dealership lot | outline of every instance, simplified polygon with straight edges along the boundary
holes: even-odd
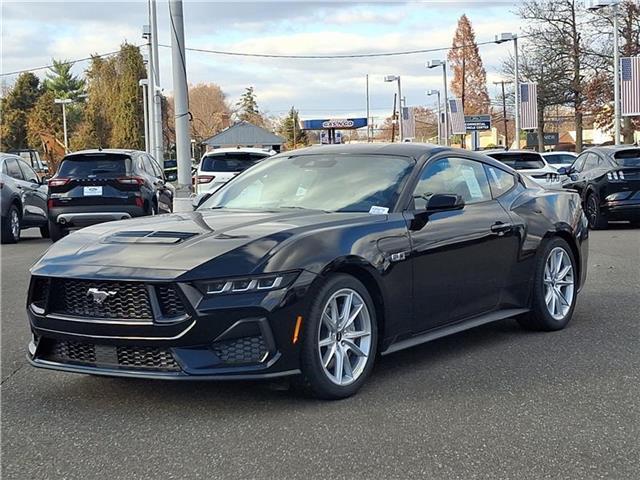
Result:
[[[51,244],[32,231],[25,231],[22,243],[2,247],[2,474],[4,479],[73,478],[348,478],[639,478],[640,468],[640,230],[618,225],[609,230],[591,232],[588,282],[580,296],[572,323],[563,331],[548,334],[523,332],[512,320],[485,326],[382,358],[360,394],[340,402],[320,402],[267,384],[186,382],[176,383],[91,377],[32,369],[24,360],[29,333],[24,311],[29,266]]]

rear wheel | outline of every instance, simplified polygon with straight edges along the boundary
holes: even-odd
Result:
[[[603,214],[600,208],[598,198],[596,194],[592,192],[588,195],[586,203],[586,213],[588,220],[590,229],[602,229],[607,227],[608,223],[607,219]]]
[[[48,238],[50,237],[49,228],[48,224],[46,224],[40,227],[40,233],[43,239],[44,238]]]
[[[330,277],[317,293],[305,323],[301,358],[303,381],[316,397],[328,399],[336,399],[348,397],[356,393],[366,380],[372,369],[376,352],[377,340],[377,325],[374,305],[365,286],[354,277],[348,275],[340,274]]]
[[[20,240],[21,226],[21,218],[19,210],[17,206],[14,203],[9,209],[6,216],[1,219],[1,241],[3,244],[16,243]]]
[[[577,293],[577,283],[578,275],[575,258],[567,242],[560,238],[556,237],[547,242],[542,248],[542,254],[538,257],[534,280],[532,308],[530,313],[518,319],[519,323],[527,329],[549,331],[559,330],[565,327],[571,319],[574,310]]]
[[[49,220],[48,225],[49,236],[54,243],[68,234],[68,229],[56,223]]]

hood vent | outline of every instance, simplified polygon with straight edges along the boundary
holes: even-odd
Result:
[[[199,234],[190,232],[157,231],[122,231],[111,235],[105,238],[102,243],[151,244],[174,244],[179,243]]]

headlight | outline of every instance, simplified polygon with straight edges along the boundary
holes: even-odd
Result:
[[[267,291],[281,289],[290,286],[300,273],[298,272],[287,272],[261,275],[246,277],[238,277],[196,282],[196,286],[203,294],[210,295],[233,294],[250,292]]]

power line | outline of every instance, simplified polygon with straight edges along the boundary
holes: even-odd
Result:
[[[101,54],[95,54],[88,57],[72,60],[61,62],[59,63],[63,65],[74,64],[80,62],[87,61],[97,57],[101,58],[109,56],[116,54],[120,52],[120,49],[115,51],[109,52]],[[20,70],[10,72],[6,72],[0,73],[0,76],[9,76],[29,72],[42,70],[50,68],[54,66],[53,64],[36,67]]]

